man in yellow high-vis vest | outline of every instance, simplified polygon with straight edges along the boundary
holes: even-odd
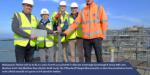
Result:
[[[68,20],[69,14],[66,10],[66,1],[61,1],[59,5],[59,9],[58,12],[54,12],[51,18],[52,18],[53,25],[54,27],[54,31],[62,32],[66,30],[68,27]],[[57,57],[63,57],[63,61],[65,62],[69,61],[67,59],[67,45],[68,47],[67,43],[68,45],[67,40],[65,36],[62,36],[61,40],[59,37],[59,35],[57,36],[55,36],[54,40],[57,44],[58,43],[59,47],[60,50],[62,50],[58,52],[61,52],[56,55],[61,55],[63,56],[59,56]],[[60,48],[60,45],[61,45],[63,45],[61,47],[63,48]],[[61,44],[59,44],[60,43],[61,41]],[[61,58],[57,58],[59,59]]]
[[[15,50],[16,58],[16,62],[32,62],[33,56],[33,55],[35,48],[36,40],[37,36],[33,35],[31,35],[32,29],[36,29],[37,27],[38,21],[36,17],[31,14],[33,5],[34,5],[33,0],[23,0],[22,4],[23,6],[23,11],[21,12],[15,13],[13,18],[12,25],[12,29],[14,33],[14,42]]]
[[[76,60],[76,55],[77,55],[79,63],[80,62],[84,62],[84,55],[83,51],[84,53],[83,48],[83,42],[80,36],[81,36],[82,32],[81,29],[81,25],[79,25],[78,29],[75,29],[77,30],[71,33],[71,34],[67,36],[67,38],[69,42],[69,46],[71,54],[70,59],[71,62],[75,62]],[[69,25],[72,24],[78,15],[78,4],[76,2],[72,2],[70,6],[71,7],[71,11],[72,11],[69,18]],[[78,51],[75,51],[76,50]]]
[[[53,28],[51,23],[49,19],[49,13],[48,9],[44,8],[42,9],[40,14],[42,18],[39,23],[38,28],[39,29],[46,30],[47,32],[47,37],[38,37],[37,40],[37,45],[39,50],[40,56],[40,61],[43,62],[54,62],[55,61],[54,56],[56,50],[53,49],[53,44],[54,46],[53,39],[54,39],[53,34],[54,33],[52,29]]]

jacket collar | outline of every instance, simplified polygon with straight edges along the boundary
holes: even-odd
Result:
[[[50,22],[49,18],[47,21],[42,19],[41,18],[40,23],[43,23],[41,24],[45,25]]]
[[[30,14],[26,14],[23,10],[22,13],[24,13],[26,15],[31,15],[31,12]]]
[[[73,17],[75,20],[78,15],[78,11],[77,14],[76,13],[75,18],[71,12],[70,16]]]

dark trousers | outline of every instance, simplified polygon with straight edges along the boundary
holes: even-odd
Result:
[[[92,48],[94,48],[96,56],[97,62],[103,62],[102,55],[102,39],[100,38],[96,38],[94,39],[83,39],[84,55],[85,55],[85,62],[91,62],[91,56]]]
[[[29,47],[31,46],[24,47],[16,45],[15,48],[16,62],[32,62],[34,52],[35,48],[33,47]]]

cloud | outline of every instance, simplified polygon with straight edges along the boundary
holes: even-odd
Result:
[[[119,16],[112,16],[112,18],[117,19],[128,21],[130,22],[141,23],[143,22],[142,19],[141,19],[134,17],[123,15]]]
[[[110,12],[111,11],[106,11],[107,14],[109,18],[120,20],[122,20],[135,23],[143,23],[143,20],[139,18],[131,16],[123,15],[115,15]]]

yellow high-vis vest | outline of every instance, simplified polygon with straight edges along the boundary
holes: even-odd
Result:
[[[82,24],[79,24],[77,29],[76,32],[76,37],[81,38],[82,34],[83,36],[82,28]]]
[[[25,15],[24,13],[20,12],[19,13],[15,13],[15,15],[16,15],[20,25],[20,28],[24,30],[23,31],[27,33],[27,34],[31,34],[32,29],[36,29],[38,24],[38,21],[36,17],[32,15],[31,16],[31,24]],[[27,38],[25,38],[15,33],[14,34],[14,45],[18,45],[24,47],[25,47],[29,44],[27,43],[30,43],[30,46],[34,47],[36,43],[36,40],[31,40]]]
[[[53,40],[54,40],[54,36],[51,34],[46,37],[38,37],[37,40],[37,46],[41,48],[44,48],[44,46],[47,47],[52,47],[54,45]],[[46,28],[49,28],[47,29],[52,30],[53,27],[52,27],[51,23],[47,23]]]
[[[73,32],[68,35],[67,38],[68,39],[73,40],[71,39],[76,39],[76,37],[81,37],[82,33],[82,32],[81,28],[82,30],[81,24],[77,26],[79,27]],[[69,18],[69,25],[71,25],[75,20],[71,15]]]
[[[71,34],[67,36],[67,39],[74,40],[72,39],[76,39],[76,31],[75,31],[71,33],[69,33]],[[74,21],[74,19],[71,15],[69,18],[69,25],[73,23]]]
[[[64,26],[64,22],[67,20],[68,23],[68,19],[69,15],[68,12],[65,12],[65,16],[60,15],[62,16],[60,17],[61,21],[61,24],[60,25],[62,29]],[[51,18],[53,23],[55,20],[56,22],[55,17],[57,14],[57,12],[54,12]],[[62,36],[61,42],[67,42],[67,38],[63,37]],[[54,40],[56,42],[58,42],[58,37],[57,36],[53,36],[55,37]]]

